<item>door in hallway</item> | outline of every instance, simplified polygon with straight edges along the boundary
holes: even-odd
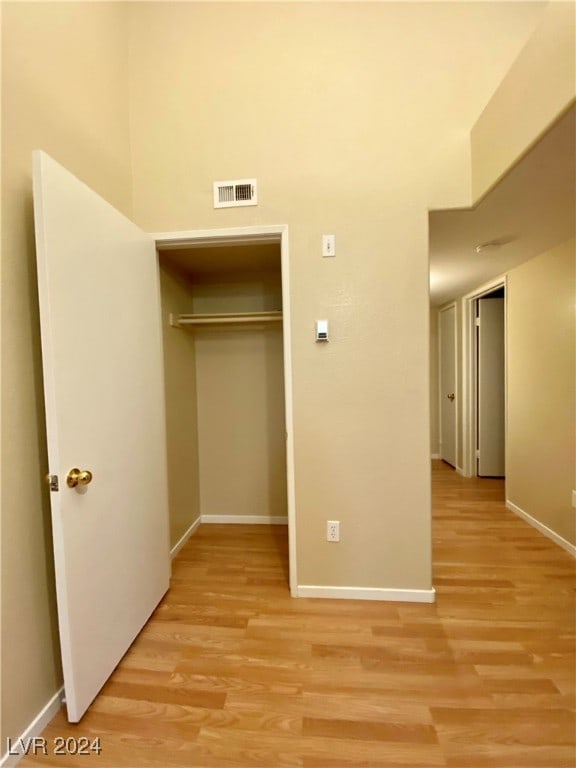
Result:
[[[457,462],[456,447],[457,413],[456,390],[456,306],[452,305],[439,312],[440,368],[440,455],[443,460],[455,467]]]
[[[503,477],[505,473],[505,399],[504,298],[490,298],[478,299],[477,342],[477,451],[477,475],[487,477]]]

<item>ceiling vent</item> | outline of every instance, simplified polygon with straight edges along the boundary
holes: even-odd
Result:
[[[257,183],[256,179],[242,179],[244,180],[224,181],[214,182],[214,207],[219,208],[248,206],[252,206],[257,205]]]

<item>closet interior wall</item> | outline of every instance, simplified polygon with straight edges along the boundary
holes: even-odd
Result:
[[[282,308],[282,291],[279,244],[262,244],[210,247],[198,247],[161,251],[159,257],[164,343],[171,535],[171,546],[175,545],[195,521],[216,522],[223,516],[245,522],[247,517],[260,519],[287,518],[283,344],[282,322],[230,323],[174,327],[173,323],[178,314],[199,315],[220,313],[232,316],[248,312],[273,312]]]

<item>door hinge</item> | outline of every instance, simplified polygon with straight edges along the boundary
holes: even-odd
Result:
[[[480,459],[480,451],[478,450],[476,450],[476,459]]]
[[[46,480],[49,486],[50,492],[59,492],[59,485],[58,476],[49,474],[46,476]]]
[[[480,327],[480,317],[476,317],[475,320],[475,325],[478,327]]]

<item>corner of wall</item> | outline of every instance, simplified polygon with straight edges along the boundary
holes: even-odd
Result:
[[[491,189],[514,164],[518,162],[543,134],[570,106],[576,98],[575,53],[575,5],[567,2],[550,2],[544,11],[540,23],[503,80],[471,131],[472,195],[475,204]]]

